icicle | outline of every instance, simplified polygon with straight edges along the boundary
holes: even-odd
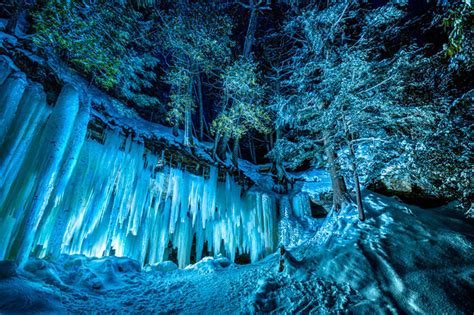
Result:
[[[80,253],[91,256],[114,255],[135,258],[144,263],[154,263],[169,259],[169,243],[177,250],[179,267],[184,267],[191,262],[191,257],[201,258],[205,247],[214,254],[222,253],[234,260],[237,253],[249,253],[253,262],[274,251],[276,244],[276,212],[273,198],[263,192],[253,191],[243,193],[241,188],[228,174],[223,182],[219,182],[218,169],[211,167],[207,176],[198,176],[163,164],[163,155],[149,153],[144,145],[125,138],[116,131],[106,131],[103,144],[85,138],[89,116],[88,104],[80,104],[77,91],[69,85],[64,88],[51,115],[41,88],[29,85],[18,102],[13,117],[8,116],[12,126],[8,130],[9,139],[3,143],[0,153],[0,167],[2,186],[0,190],[0,258],[16,258],[21,264],[34,247],[35,254],[57,256],[60,252],[71,254]],[[0,97],[8,98],[13,104],[12,92],[5,88],[5,84],[16,85],[9,77],[4,85]],[[195,253],[191,253],[195,239]],[[160,171],[154,171],[158,164]]]
[[[4,56],[0,56],[0,85],[2,85],[7,78],[11,73],[12,71],[16,71],[18,70],[11,60],[8,57]]]
[[[34,135],[39,133],[37,129],[39,128],[40,124],[44,122],[49,111],[46,105],[46,98],[40,86],[36,84],[27,87],[22,99],[17,113],[11,127],[8,131],[9,138],[1,145],[0,158],[0,185],[2,191],[7,191],[12,183],[7,184],[8,180],[12,181],[15,177],[26,155],[26,152],[29,147]],[[0,205],[2,199],[0,197]]]
[[[0,146],[4,143],[7,132],[11,124],[16,112],[22,96],[27,84],[25,74],[17,72],[9,76],[7,80],[2,84],[0,91]]]
[[[56,103],[56,106],[45,128],[45,132],[41,140],[43,150],[41,150],[42,156],[38,156],[41,169],[38,177],[38,181],[35,185],[33,198],[29,201],[27,206],[28,210],[17,234],[10,254],[10,258],[14,258],[20,266],[25,263],[32,247],[35,233],[51,194],[54,188],[54,184],[57,178],[58,171],[65,152],[79,106],[78,93],[72,86],[66,85],[63,89]]]
[[[37,163],[35,157],[40,141],[43,125],[50,111],[46,104],[46,100],[45,95],[39,85],[31,84],[26,90],[19,104],[11,125],[8,131],[8,138],[4,143],[0,144],[0,232],[0,259],[4,259],[8,252],[13,236],[17,230],[24,214],[23,208],[19,205],[21,200],[28,198],[34,183],[34,176],[31,176],[21,170],[29,169]],[[5,89],[5,83],[2,88],[2,96],[13,92]],[[17,180],[17,189],[11,188]],[[8,106],[9,103],[4,103],[3,105]]]
[[[81,103],[78,114],[74,123],[74,128],[72,132],[70,141],[67,148],[63,164],[59,173],[59,179],[54,189],[54,198],[50,198],[48,207],[51,212],[45,219],[43,224],[47,227],[55,226],[56,227],[52,230],[51,243],[49,253],[50,257],[58,257],[61,249],[62,237],[65,231],[68,214],[70,213],[70,209],[57,207],[56,205],[60,204],[75,167],[78,161],[79,155],[86,137],[87,127],[90,117],[90,105],[89,100]],[[41,239],[41,234],[37,237]]]
[[[305,193],[300,193],[296,195],[291,199],[292,203],[293,215],[296,217],[310,216],[311,214],[311,210],[309,200],[309,196]]]

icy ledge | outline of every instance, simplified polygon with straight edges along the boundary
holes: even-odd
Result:
[[[211,158],[212,144],[207,142],[200,142],[194,139],[194,147],[183,146],[183,133],[180,129],[177,135],[173,135],[172,128],[148,121],[139,116],[137,112],[120,101],[103,92],[74,71],[70,70],[68,66],[54,56],[44,59],[29,51],[23,46],[23,42],[10,35],[0,32],[0,78],[1,82],[13,72],[24,73],[28,79],[44,83],[49,96],[56,94],[62,86],[69,84],[76,88],[82,101],[90,104],[89,131],[94,131],[106,129],[114,129],[133,135],[135,140],[145,144],[156,152],[163,151],[167,159],[172,161],[175,166],[180,164],[189,166],[189,170],[193,171],[198,166],[204,166],[217,165],[232,171],[230,164],[218,163]]]

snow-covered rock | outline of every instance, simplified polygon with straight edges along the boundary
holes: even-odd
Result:
[[[17,270],[17,265],[15,262],[11,261],[0,261],[0,280],[9,278],[14,277],[17,275],[16,268]]]
[[[194,264],[189,265],[184,269],[187,270],[194,270],[203,273],[207,273],[216,271],[216,270],[228,267],[231,265],[231,261],[227,258],[220,255],[216,257],[205,257],[198,262]]]
[[[437,195],[434,191],[433,187],[427,182],[422,180],[418,180],[414,178],[409,169],[400,162],[400,164],[390,165],[384,168],[379,176],[375,177],[368,185],[368,188],[373,191],[389,196],[396,196],[400,198],[405,202],[426,208],[437,207],[445,204],[450,200]]]
[[[150,271],[167,272],[171,272],[177,270],[178,268],[177,264],[171,261],[165,261],[157,263],[156,263],[149,265],[148,264],[145,268],[144,267],[145,271]]]

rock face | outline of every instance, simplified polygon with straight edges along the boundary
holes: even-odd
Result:
[[[450,200],[442,196],[435,195],[431,190],[429,186],[413,178],[410,174],[409,170],[403,169],[403,165],[396,167],[388,167],[382,171],[381,175],[379,176],[368,185],[368,189],[381,194],[389,196],[396,196],[407,203],[419,206],[423,208],[429,208],[436,207],[447,204]]]
[[[9,278],[13,277],[17,275],[16,268],[17,270],[17,266],[15,262],[11,261],[0,261],[0,280]]]

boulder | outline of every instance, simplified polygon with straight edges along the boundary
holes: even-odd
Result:
[[[446,204],[452,200],[448,199],[443,196],[437,196],[428,184],[414,178],[410,175],[410,170],[405,168],[401,165],[397,166],[391,166],[384,169],[379,176],[374,179],[368,184],[367,189],[368,189],[386,196],[396,196],[406,203],[418,206],[422,208],[429,208],[438,207]]]
[[[166,272],[170,272],[174,271],[178,269],[178,267],[174,262],[170,261],[163,261],[165,262],[161,262],[153,264],[150,265],[145,268],[146,271],[151,271]]]
[[[15,262],[11,261],[0,261],[0,279],[5,279],[9,278],[14,277],[17,275],[17,266]]]

